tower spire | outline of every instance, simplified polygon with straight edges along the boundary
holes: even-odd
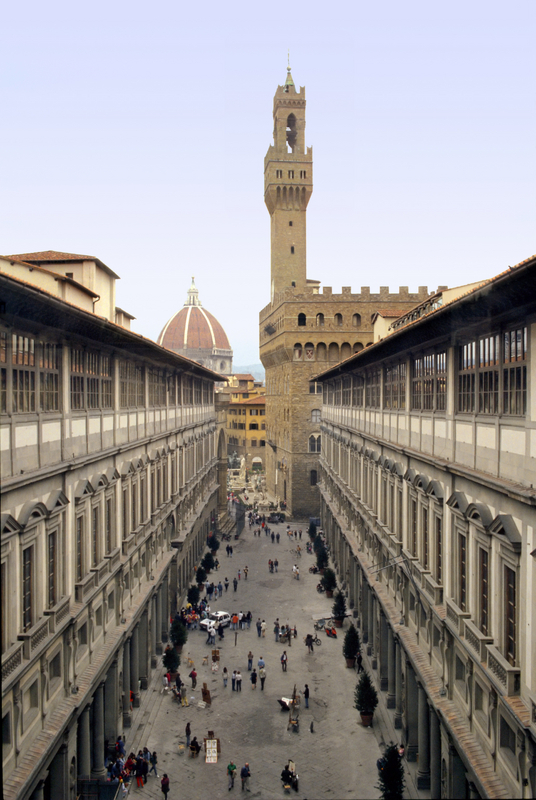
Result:
[[[200,306],[202,305],[199,299],[199,293],[197,288],[195,285],[195,279],[192,275],[192,283],[187,293],[187,300],[184,305],[187,306]]]
[[[288,92],[290,87],[295,87],[294,82],[291,74],[290,59],[290,52],[288,49],[288,56],[287,75],[286,80],[284,85],[285,89],[285,92]]]

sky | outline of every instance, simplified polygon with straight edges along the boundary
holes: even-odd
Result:
[[[288,50],[295,84],[306,87],[307,111],[306,145],[313,147],[314,189],[307,213],[307,274],[339,292],[342,286],[360,287],[453,286],[491,277],[535,253],[536,130],[534,44],[536,5],[532,0],[450,0],[446,2],[344,0],[334,5],[323,2],[177,2],[20,0],[3,7],[0,77],[0,253],[11,254],[52,249],[96,256],[120,275],[116,304],[134,315],[133,330],[155,340],[167,320],[183,305],[193,275],[203,305],[218,318],[229,336],[236,366],[258,363],[258,313],[270,300],[270,227],[263,196],[264,157],[272,139],[272,105],[276,86],[285,82]]]

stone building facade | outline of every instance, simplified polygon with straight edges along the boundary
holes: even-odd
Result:
[[[105,744],[122,734],[128,743],[133,708],[145,703],[145,692],[163,649],[177,596],[186,590],[220,504],[225,506],[225,406],[218,433],[214,397],[215,373],[116,324],[112,319],[93,313],[86,286],[68,277],[69,302],[43,286],[57,287],[64,278],[51,278],[52,270],[9,257],[0,261],[0,283],[4,314],[0,326],[2,502],[1,549],[3,796],[7,800],[72,800],[84,796],[81,779],[98,781],[104,777]],[[223,497],[218,498],[218,471],[223,482]]]
[[[426,286],[411,294],[406,286],[393,293],[381,286],[379,293],[371,293],[369,287],[361,287],[361,292],[352,292],[351,287],[343,287],[341,294],[335,294],[326,285],[320,293],[320,282],[306,277],[306,210],[312,191],[312,148],[305,148],[305,89],[296,90],[289,68],[285,85],[277,88],[274,100],[274,144],[269,147],[265,160],[265,202],[271,217],[271,301],[260,313],[260,357],[266,372],[266,422],[267,428],[266,469],[267,487],[270,493],[286,502],[290,513],[299,516],[318,515],[319,495],[316,486],[320,445],[320,428],[321,386],[310,379],[325,364],[339,362],[373,342],[372,319],[374,312],[381,308],[386,314],[395,309],[397,315],[407,311],[429,295]]]
[[[320,472],[321,517],[339,579],[355,612],[380,694],[405,745],[408,761],[418,761],[417,782],[435,798],[536,797],[536,371],[533,364],[536,345],[536,256],[461,296],[396,323],[392,334],[343,363],[329,368],[316,377],[323,384],[322,441]]]

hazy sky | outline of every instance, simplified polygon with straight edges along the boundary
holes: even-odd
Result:
[[[275,88],[285,80],[288,47],[295,84],[307,86],[306,144],[314,148],[314,192],[308,208],[308,275],[339,292],[342,285],[379,287],[456,285],[491,276],[535,253],[535,2],[478,0],[309,3],[209,2],[21,1],[4,5],[2,21],[0,164],[0,252],[7,254],[51,249],[97,256],[120,275],[116,304],[135,315],[134,330],[155,339],[169,317],[182,306],[193,274],[203,303],[224,324],[238,365],[258,362],[258,311],[269,302],[269,216],[263,201],[263,160],[272,136],[272,105]]]

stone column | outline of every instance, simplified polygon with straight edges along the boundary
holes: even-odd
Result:
[[[418,694],[416,678],[411,664],[407,661],[406,668],[406,696],[405,711],[407,731],[407,748],[406,752],[408,762],[416,760],[418,749]]]
[[[387,659],[388,663],[387,700],[387,708],[395,708],[396,691],[395,668],[395,641],[391,626],[387,626]]]
[[[31,800],[44,800],[44,781],[40,780],[37,786],[32,793]]]
[[[395,641],[395,708],[394,723],[395,729],[402,729],[402,669],[401,646],[398,637]]]
[[[94,694],[93,701],[92,749],[93,761],[93,768],[91,773],[91,777],[97,779],[102,779],[106,777],[106,769],[104,765],[104,680],[98,686]]]
[[[140,626],[139,659],[139,667],[141,690],[147,690],[148,686],[149,670],[148,659],[149,661],[149,634],[148,611],[147,607],[141,617]]]
[[[123,648],[123,723],[124,727],[130,727],[132,722],[132,716],[130,708],[130,637],[126,639]]]
[[[154,669],[157,665],[157,617],[158,610],[157,601],[157,593],[154,593],[151,598],[151,610],[150,635],[151,668]]]
[[[77,739],[78,761],[78,777],[85,777],[89,778],[91,771],[91,746],[90,723],[90,705],[86,705],[78,719]]]
[[[50,781],[50,798],[69,798],[69,775],[68,752],[68,746],[64,742],[60,747],[53,759],[51,763],[49,771]]]
[[[156,593],[156,614],[154,620],[156,643],[156,655],[162,655],[163,651],[162,636],[162,586],[160,586]]]
[[[441,744],[440,721],[438,716],[433,707],[431,705],[429,710],[430,716],[429,724],[430,726],[430,780],[431,800],[441,800]]]
[[[422,684],[418,683],[418,744],[419,766],[417,774],[417,788],[426,790],[430,788],[430,741],[429,718],[429,712],[427,698]]]
[[[466,796],[466,786],[465,767],[454,745],[450,745],[449,749],[450,775],[450,787],[448,787],[448,796],[454,800],[464,800]]]
[[[133,694],[133,707],[137,709],[140,705],[139,680],[139,622],[133,627],[130,643],[130,689]]]
[[[382,609],[380,611],[380,637],[379,648],[380,652],[379,656],[380,684],[380,689],[385,692],[388,688],[388,627],[385,615]]]

